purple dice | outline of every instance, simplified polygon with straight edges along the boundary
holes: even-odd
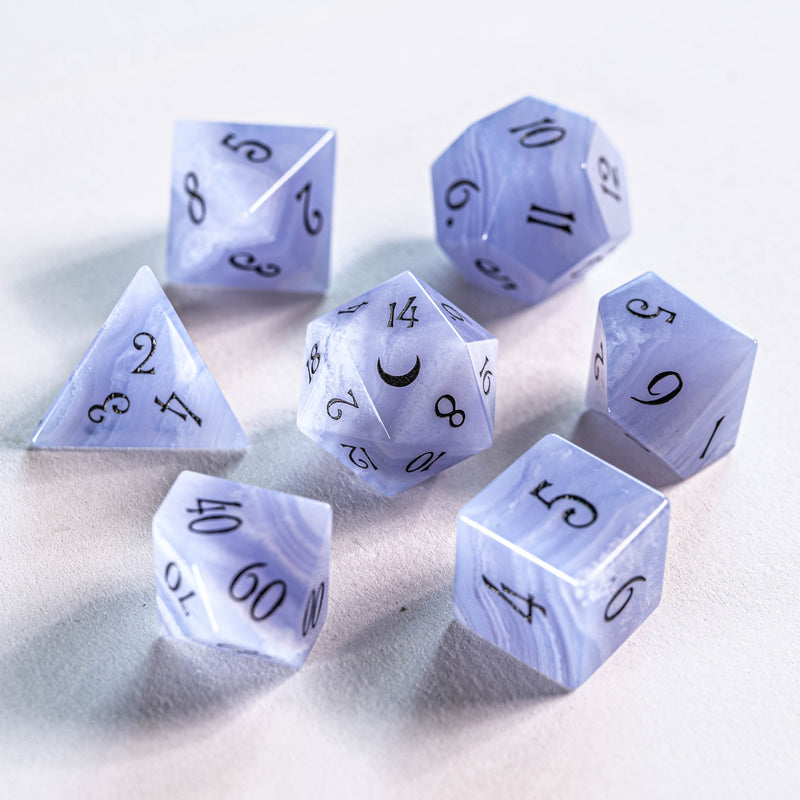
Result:
[[[593,120],[529,96],[471,125],[435,162],[432,169],[437,238],[441,246],[468,280],[486,289],[533,305],[571,283],[630,234],[628,195],[622,159]]]
[[[335,145],[335,133],[330,129],[212,122],[181,121],[175,124],[167,263],[169,279],[179,283],[196,283],[240,288],[302,292],[323,292],[328,286]]]
[[[456,620],[567,688],[575,688],[585,681],[632,633],[658,605],[662,588],[669,521],[669,504],[664,495],[554,434],[542,439],[461,509],[458,520],[454,602]]]
[[[180,474],[153,518],[157,604],[163,634],[215,647],[255,655],[296,668],[304,663],[327,617],[328,585],[332,511],[326,503],[187,471]]]
[[[307,330],[305,359],[297,421],[300,430],[387,497],[397,493],[490,446],[493,438],[497,350],[497,340],[455,305],[407,271],[311,322]]]
[[[151,271],[143,266],[137,273],[47,411],[32,438],[32,446],[39,448],[66,448],[83,447],[244,449],[248,443],[247,437],[169,300]]]
[[[605,413],[623,428],[626,433],[665,462],[681,477],[686,478],[726,454],[735,444],[757,348],[757,342],[719,318],[650,271],[604,296],[600,299],[587,393],[588,406]]]

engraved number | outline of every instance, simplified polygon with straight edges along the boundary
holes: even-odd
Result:
[[[444,302],[440,304],[442,307],[454,321],[465,321],[465,317],[460,314],[458,309],[447,303]]]
[[[260,579],[255,570],[267,566],[266,562],[255,562],[246,566],[235,575],[229,587],[229,597],[238,602],[246,602],[252,595],[253,597],[249,612],[251,618],[258,622],[266,620],[281,606],[285,599],[287,588],[286,582],[280,579],[270,581],[264,587],[260,589]],[[273,588],[271,604],[267,604],[270,593]],[[265,608],[259,609],[259,604],[264,600]]]
[[[108,410],[106,407],[111,402],[111,410],[115,413],[120,415],[126,413],[130,407],[130,401],[128,397],[121,393],[111,393],[105,399],[102,404],[94,405],[88,410],[88,417],[94,423],[99,423],[103,421]],[[118,405],[115,401],[121,399],[125,401],[125,406]]]
[[[325,583],[321,582],[317,588],[311,590],[305,607],[302,628],[302,635],[306,636],[312,628],[316,628],[322,611],[325,592]]]
[[[167,401],[165,402],[160,401],[157,396],[154,398],[154,402],[160,406],[162,413],[169,411],[179,416],[182,420],[186,421],[188,415],[198,426],[202,426],[202,420],[192,412],[180,398],[173,391]],[[170,403],[174,400],[183,408],[186,413],[182,413],[175,409],[170,407]]]
[[[407,327],[412,328],[415,322],[420,321],[416,318],[415,313],[417,306],[412,304],[416,300],[416,296],[410,296],[407,300],[400,314],[395,318],[395,311],[397,303],[393,302],[389,304],[390,312],[389,322],[387,323],[387,327],[394,327],[395,319],[399,321],[403,321],[408,323]],[[405,316],[410,309],[411,315]]]
[[[308,382],[311,383],[313,375],[315,374],[319,366],[320,361],[319,344],[315,343],[312,347],[310,354],[310,358],[306,361],[306,365],[308,374]]]
[[[335,415],[331,410],[332,406],[339,404],[343,404],[354,407],[356,409],[360,408],[359,407],[351,389],[346,392],[350,395],[352,402],[341,398],[333,398],[328,402],[326,410],[329,417],[334,420],[339,420],[342,416],[342,409],[335,409]]]
[[[323,215],[318,209],[310,210],[310,196],[312,183],[308,181],[294,197],[299,203],[302,199],[303,205],[303,223],[306,230],[310,235],[315,235],[319,234],[323,227]]]
[[[484,394],[488,395],[491,389],[493,371],[485,369],[489,363],[489,358],[485,357],[484,363],[479,373],[482,378],[482,386]]]
[[[570,235],[573,234],[572,225],[575,221],[574,213],[570,212],[562,212],[546,209],[535,204],[531,204],[527,221],[529,223],[534,223],[550,227],[561,230]],[[542,219],[533,215],[538,212],[556,218],[563,220],[569,220],[566,222],[556,219]]]
[[[631,396],[631,399],[641,404],[648,405],[661,405],[666,403],[675,398],[681,390],[683,386],[683,382],[680,375],[676,372],[672,371],[665,371],[658,374],[652,379],[648,385],[648,394],[655,399],[649,400],[644,400]],[[677,380],[676,386],[669,392],[662,396],[659,391],[654,391],[655,388],[661,381],[673,377]]]
[[[450,426],[456,428],[461,426],[465,423],[466,415],[464,411],[457,408],[455,399],[452,395],[444,394],[437,399],[434,408],[436,416],[440,418],[447,418]],[[440,405],[444,400],[450,406],[449,410],[445,409],[440,409]]]
[[[143,350],[147,345],[136,341],[141,337],[145,337],[149,340],[150,348],[148,353],[144,360],[130,373],[133,374],[155,374],[154,366],[147,370],[142,369],[154,354],[156,349],[156,340],[149,332],[138,332],[133,338],[133,345],[138,350]]]
[[[617,201],[621,201],[620,182],[618,168],[614,167],[605,156],[601,156],[598,161],[598,172],[601,179],[601,190]],[[610,187],[613,183],[613,189]]]
[[[467,179],[461,179],[451,184],[447,189],[445,193],[445,203],[448,208],[452,210],[458,210],[465,206],[472,196],[472,191],[476,192],[480,192],[480,187],[472,181]],[[454,224],[454,216],[449,216],[446,221],[448,228]],[[460,193],[457,199],[453,200],[453,192],[460,190]]]
[[[369,469],[371,466],[373,470],[378,470],[378,469],[364,448],[342,443],[339,445],[350,450],[349,457],[350,462],[361,469]],[[363,453],[363,458],[360,457],[356,458],[355,454],[357,450]]]
[[[599,345],[599,352],[595,354],[594,361],[594,376],[595,380],[599,379],[601,372],[601,367],[600,365],[604,364],[604,359],[603,342],[601,341]]]
[[[428,471],[433,464],[447,452],[444,451],[435,456],[433,452],[428,451],[414,458],[406,467],[406,472],[410,473],[420,471]]]
[[[238,269],[246,271],[252,271],[264,277],[270,278],[275,277],[281,273],[281,267],[273,263],[259,264],[255,256],[246,252],[241,252],[231,255],[229,258],[230,265]]]
[[[242,522],[240,517],[228,513],[222,514],[208,514],[209,511],[226,511],[230,506],[241,507],[241,503],[236,501],[222,501],[204,498],[197,498],[197,508],[186,508],[186,513],[195,513],[204,515],[192,520],[187,527],[190,531],[200,534],[222,534],[231,532],[239,528]]]
[[[362,301],[357,304],[338,311],[337,314],[351,314],[356,312],[360,308],[368,304],[368,301]]]
[[[235,137],[235,133],[228,133],[221,142],[222,145],[237,153],[242,148],[247,148],[243,152],[246,159],[254,163],[264,163],[271,157],[272,151],[270,147],[256,140],[245,140],[235,143],[231,140]]]
[[[719,428],[725,417],[724,414],[716,423],[711,435],[700,457],[701,459],[705,458],[711,444]]]
[[[482,258],[475,259],[475,265],[479,271],[489,278],[499,281],[503,284],[502,288],[511,291],[519,288],[517,284],[508,276],[503,273],[500,267],[488,259]]]
[[[518,593],[505,584],[501,582],[501,588],[497,588],[485,575],[482,575],[483,582],[490,590],[494,592],[510,605],[512,609],[526,620],[529,624],[533,624],[533,615],[534,609],[540,610],[546,617],[547,611],[542,605],[535,603],[534,596],[530,593],[526,596]],[[527,611],[525,611],[514,602],[511,597],[521,600],[527,604]]]
[[[668,315],[665,320],[666,323],[672,324],[676,317],[676,312],[665,309],[659,305],[657,311],[649,314],[645,313],[649,308],[649,304],[644,300],[637,298],[629,300],[625,308],[632,314],[640,318],[647,319],[652,319],[657,317],[662,313]],[[639,304],[639,310],[638,311],[631,307],[634,304]]]
[[[199,181],[197,175],[190,171],[184,176],[183,187],[189,198],[187,209],[191,221],[195,224],[201,224],[205,218],[206,212],[206,206],[204,198],[198,193],[199,185]]]
[[[646,581],[645,577],[640,575],[632,578],[625,583],[613,596],[609,601],[605,609],[604,616],[605,621],[609,622],[616,618],[626,608],[634,593],[633,584],[640,581]],[[612,611],[612,607],[619,596],[626,590],[628,593],[621,605]]]
[[[170,562],[166,565],[164,577],[166,584],[170,591],[177,593],[179,591],[181,583],[181,576],[180,569],[176,562]],[[185,616],[191,615],[183,603],[196,594],[193,590],[182,596],[177,599]]]
[[[563,127],[555,125],[555,120],[549,117],[545,117],[540,120],[527,124],[509,128],[508,132],[513,134],[526,131],[518,140],[520,145],[527,148],[533,148],[544,147],[555,144],[565,137],[566,131]]]
[[[571,494],[564,494],[558,495],[548,500],[541,496],[540,492],[545,489],[554,485],[544,479],[530,494],[542,502],[550,509],[557,502],[563,500],[569,501],[583,507],[589,511],[591,517],[588,521],[578,523],[573,521],[573,515],[577,514],[577,508],[573,505],[563,511],[562,518],[570,527],[577,528],[584,528],[589,526],[596,521],[598,514],[596,508],[587,500],[579,496]]]

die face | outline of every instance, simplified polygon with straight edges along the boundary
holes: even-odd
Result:
[[[457,620],[566,687],[573,688],[587,679],[655,608],[661,596],[670,506],[664,496],[557,436],[547,436],[460,510],[458,526],[454,605]]]
[[[496,293],[507,294],[527,303],[535,303],[572,282],[617,245],[630,230],[624,170],[618,154],[592,120],[533,98],[525,98],[471,125],[435,163],[432,169],[438,241],[467,279]]]
[[[154,517],[153,526],[158,607],[163,630],[170,635],[219,648],[246,652],[297,668],[304,663],[327,617],[331,514],[328,504],[186,471],[180,475]]]
[[[601,380],[589,378],[588,404],[606,413],[640,443],[666,461],[679,475],[687,477],[727,453],[735,442],[757,347],[757,343],[652,273],[647,273],[601,298],[595,348],[605,347],[607,363]]]
[[[410,273],[404,273],[309,324],[307,332],[304,375],[298,414],[298,428],[321,444],[331,454],[385,494],[396,493],[489,446],[492,442],[497,341],[470,317]]]
[[[328,280],[335,149],[335,133],[328,129],[203,122],[180,122],[175,125],[168,255],[168,275],[175,281],[253,289],[315,292],[325,290]]]
[[[239,449],[248,446],[247,438],[183,325],[151,271],[141,267],[43,418],[32,438],[32,445],[39,448],[114,447],[216,448]]]

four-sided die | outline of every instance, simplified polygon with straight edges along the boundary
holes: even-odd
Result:
[[[187,471],[180,474],[153,518],[157,603],[162,629],[165,634],[215,647],[256,655],[297,668],[304,663],[327,617],[332,509],[326,503]]]
[[[335,134],[331,129],[213,122],[181,121],[175,124],[173,154],[171,203],[167,263],[168,275],[172,281],[280,291],[321,292],[328,286],[335,145]]]
[[[458,516],[454,601],[456,620],[569,689],[579,686],[617,649],[656,607],[661,597],[669,519],[669,505],[665,496],[556,435],[547,435],[463,507]]]
[[[432,170],[437,241],[468,280],[484,288],[533,305],[566,286],[612,250],[630,233],[628,195],[622,159],[599,127],[588,118],[528,96],[471,125],[434,163]]]
[[[727,453],[735,444],[758,343],[718,317],[650,271],[604,296],[600,299],[587,393],[587,405],[608,415],[634,439],[667,463],[680,477],[688,477]]]
[[[386,496],[393,495],[491,446],[493,436],[497,354],[497,340],[466,314],[410,272],[405,272],[311,322],[307,328],[305,360],[297,422],[299,429]]]

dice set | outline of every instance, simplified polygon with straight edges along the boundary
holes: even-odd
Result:
[[[582,684],[652,612],[661,598],[670,506],[666,496],[555,435],[546,436],[460,509],[457,524],[453,614],[459,622],[570,690]],[[498,341],[458,306],[407,271],[308,323],[297,417],[297,428],[384,496],[392,496],[491,446],[493,440]],[[533,305],[568,285],[617,246],[631,231],[623,160],[594,121],[533,98],[525,98],[471,125],[432,166],[437,241],[466,279],[487,290]],[[304,663],[325,621],[328,607],[332,509],[325,503],[196,473],[182,472],[152,519],[158,607],[163,634],[298,667]],[[320,292],[328,286],[335,136],[331,129],[180,121],[175,128],[167,272],[172,281],[245,289]],[[725,455],[736,440],[757,343],[649,272],[600,299],[587,391],[587,406],[602,412],[684,478]],[[33,448],[103,447],[246,448],[247,438],[162,289],[145,266],[136,275],[32,435]]]

